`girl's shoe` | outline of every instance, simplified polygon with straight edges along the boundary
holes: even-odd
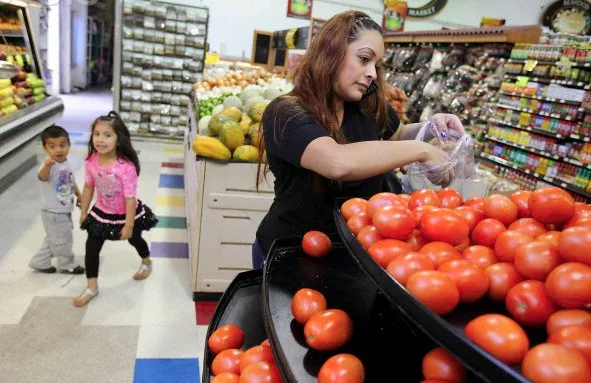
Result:
[[[141,280],[145,279],[151,274],[152,268],[152,264],[146,264],[142,263],[140,267],[133,277],[134,280]]]
[[[75,307],[81,307],[85,306],[88,302],[98,295],[99,292],[97,288],[97,290],[93,290],[89,288],[86,288],[81,295],[77,296],[74,300],[73,302]]]

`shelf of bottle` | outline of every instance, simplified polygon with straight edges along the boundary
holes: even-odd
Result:
[[[558,133],[554,133],[542,130],[529,127],[522,126],[517,124],[515,124],[492,118],[488,121],[495,123],[505,126],[511,127],[522,130],[539,134],[554,138],[561,139],[571,139],[583,142],[590,142],[590,137],[581,137],[580,135],[576,134],[563,135]]]
[[[511,169],[519,171],[526,174],[550,184],[570,191],[591,200],[591,194],[582,189],[576,187],[560,180],[542,175],[538,173],[523,168],[511,162],[484,152],[481,152],[480,156],[485,159],[494,162]]]
[[[562,99],[553,98],[549,97],[543,97],[535,95],[528,95],[520,93],[500,91],[499,94],[509,96],[522,98],[533,99],[555,103],[570,105],[576,106],[580,106],[581,102]],[[581,111],[584,109],[580,108],[578,109]]]
[[[538,62],[539,65],[557,65],[555,66],[561,65],[561,62],[557,61],[541,60],[535,59],[531,58],[533,59],[508,59],[507,62],[510,63],[525,63],[525,61],[533,60]],[[591,67],[591,62],[582,63],[578,62],[571,62],[570,65],[572,67],[576,67],[587,68]]]
[[[578,88],[587,90],[591,89],[591,84],[587,84],[583,81],[568,80],[554,79],[550,79],[538,77],[532,77],[525,75],[519,75],[505,74],[504,77],[505,79],[516,80],[520,77],[529,77],[529,81],[547,84],[551,84],[564,85]]]
[[[568,116],[562,115],[558,113],[551,113],[543,112],[535,110],[528,108],[523,108],[502,104],[498,104],[495,106],[505,109],[509,109],[522,112],[539,115],[542,116],[568,121],[578,121]]]
[[[485,137],[489,140],[497,142],[520,149],[526,151],[549,158],[554,160],[559,161],[577,166],[586,169],[591,169],[591,165],[586,165],[578,160],[566,157],[562,157],[557,155],[554,155],[548,152],[537,149],[527,146],[515,143],[486,134]]]

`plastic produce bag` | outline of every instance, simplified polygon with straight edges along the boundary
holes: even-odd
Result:
[[[476,176],[472,137],[468,134],[460,135],[453,131],[439,130],[434,122],[427,121],[420,129],[416,139],[436,146],[449,154],[449,160],[443,163],[435,164],[414,163],[408,166],[407,172],[402,179],[403,192],[407,193],[425,188],[438,191],[443,187],[452,187],[464,196],[485,195],[488,188],[486,182],[482,185],[475,185],[482,182]],[[449,175],[449,185],[444,184]]]

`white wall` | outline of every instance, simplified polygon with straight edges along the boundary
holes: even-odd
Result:
[[[201,5],[209,7],[210,11],[209,41],[211,50],[225,55],[250,58],[252,46],[253,30],[273,31],[309,25],[309,21],[286,17],[287,0],[253,0],[247,1],[225,0],[165,0],[176,4]],[[421,19],[415,18],[407,19],[405,30],[410,31],[447,28],[478,27],[482,17],[504,18],[507,25],[530,25],[539,23],[543,9],[553,1],[551,0],[448,0],[447,5],[434,17]],[[313,0],[313,17],[328,18],[347,9],[358,9],[366,12],[381,25],[384,0]],[[425,5],[426,0],[408,0],[409,7]]]

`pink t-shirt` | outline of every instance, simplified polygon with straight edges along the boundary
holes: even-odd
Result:
[[[115,163],[108,167],[104,168],[99,165],[98,160],[98,154],[94,153],[90,158],[85,161],[85,184],[95,187],[97,198],[95,206],[103,212],[111,214],[125,214],[125,198],[132,197],[136,197],[137,183],[137,177],[136,170],[132,162],[124,159],[118,159]]]

